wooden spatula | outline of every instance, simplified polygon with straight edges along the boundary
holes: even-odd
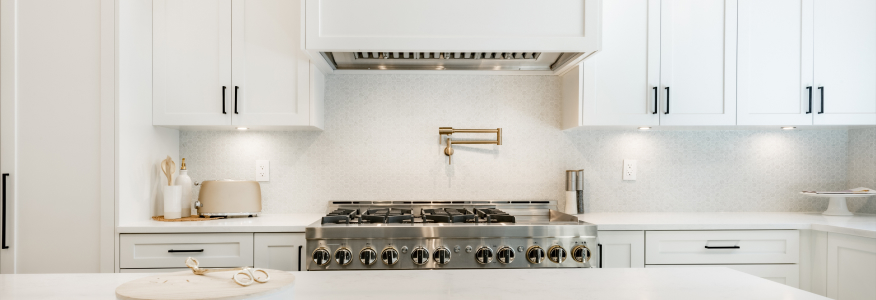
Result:
[[[161,164],[161,168],[163,172],[167,178],[168,183],[168,187],[172,185],[172,175],[175,171],[177,167],[169,155],[165,160],[163,160]]]

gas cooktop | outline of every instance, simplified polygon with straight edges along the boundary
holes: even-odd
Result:
[[[574,216],[557,212],[556,201],[334,201],[329,203],[326,216],[306,228],[307,252],[311,254],[307,270],[419,269],[458,268],[534,268],[557,267],[591,267],[592,248],[596,246],[596,226],[579,220]],[[515,260],[519,254],[526,258]]]

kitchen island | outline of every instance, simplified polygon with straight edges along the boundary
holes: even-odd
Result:
[[[829,299],[818,295],[726,268],[670,269],[585,269],[433,270],[292,272],[297,277],[293,287],[296,299],[443,299],[487,298],[496,299],[665,299],[785,299]],[[30,274],[0,275],[0,299],[115,299],[114,288],[128,281],[152,275],[148,274]]]

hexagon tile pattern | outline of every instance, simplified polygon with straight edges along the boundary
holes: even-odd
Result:
[[[848,167],[849,154],[873,162],[873,130],[853,133],[871,140],[850,142],[850,130],[754,131],[633,131],[576,129],[561,131],[560,81],[554,76],[382,75],[330,75],[326,77],[325,131],[180,131],[180,156],[185,157],[192,179],[255,179],[255,160],[270,159],[271,181],[262,183],[264,213],[324,213],[328,200],[544,200],[563,201],[565,169],[585,169],[585,199],[588,212],[674,211],[822,211],[827,202],[798,195],[801,190],[845,189],[849,175],[876,171],[875,165]],[[448,165],[437,130],[443,125],[458,128],[503,128],[503,145],[455,145],[452,165]],[[623,159],[638,159],[638,181],[621,181],[621,165]],[[494,136],[487,134],[459,134],[455,139],[488,139]],[[855,206],[872,211],[874,204]],[[862,180],[874,177],[856,176]]]

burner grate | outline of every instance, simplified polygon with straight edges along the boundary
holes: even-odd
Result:
[[[475,214],[467,209],[445,208],[439,208],[435,209],[422,209],[422,216],[425,221],[430,221],[436,223],[446,223],[473,222],[477,222]]]

